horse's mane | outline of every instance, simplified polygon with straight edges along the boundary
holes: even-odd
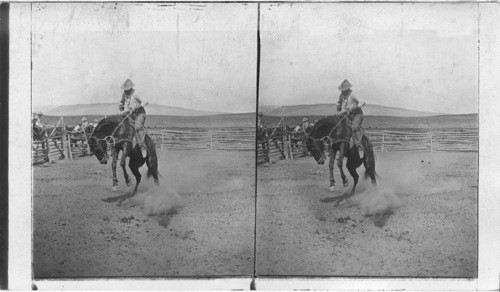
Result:
[[[93,134],[99,138],[103,138],[105,136],[112,134],[113,132],[120,124],[123,120],[125,118],[119,115],[113,115],[101,120],[95,128],[93,132]]]
[[[332,128],[334,126],[341,121],[343,115],[335,115],[331,116],[328,116],[319,120],[315,124],[312,129],[310,133],[311,138],[319,139],[325,136],[326,135],[328,135]]]

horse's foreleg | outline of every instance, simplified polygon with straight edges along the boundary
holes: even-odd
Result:
[[[342,144],[340,147],[339,153],[339,157],[337,163],[338,167],[340,171],[341,177],[343,184],[344,187],[348,187],[349,186],[349,182],[344,172],[343,166],[344,154],[344,148]]]
[[[120,161],[120,165],[122,168],[124,176],[126,183],[127,186],[130,186],[131,184],[131,180],[126,170],[126,161],[127,155],[125,155],[127,149],[125,147],[125,150],[122,156]]]
[[[331,150],[330,151],[329,169],[330,171],[330,186],[329,190],[331,191],[335,191],[335,187],[334,172],[334,164],[336,153],[335,151]]]

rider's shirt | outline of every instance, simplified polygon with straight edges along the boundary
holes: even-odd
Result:
[[[41,120],[37,117],[35,118],[36,122],[35,120],[35,125],[40,128],[44,127],[43,126]]]
[[[123,104],[124,108],[123,112],[127,112],[139,106],[142,102],[138,96],[133,92],[129,95],[128,95],[125,93],[122,94],[122,98],[120,103]]]
[[[358,107],[359,101],[352,93],[352,91],[345,95],[341,93],[337,104],[341,106],[342,109],[341,112],[346,112],[346,111],[354,109],[354,108]]]
[[[261,119],[262,118],[258,117],[258,126],[259,128],[263,128],[263,123],[262,125]]]
[[[82,129],[86,129],[88,126],[88,122],[84,121],[83,123],[82,121],[82,126],[81,127]]]

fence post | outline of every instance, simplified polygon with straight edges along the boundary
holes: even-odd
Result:
[[[430,133],[430,149],[432,153],[433,151],[433,135],[431,131]]]
[[[386,130],[382,130],[382,140],[381,151],[384,152],[385,150],[385,134]]]
[[[69,154],[69,158],[72,159],[73,159],[72,149],[71,144],[71,133],[68,133],[67,136],[67,140],[68,138],[67,142]]]
[[[63,153],[64,159],[68,159],[69,158],[68,154],[67,145],[66,136],[67,138],[66,127],[66,126],[64,122],[62,122],[62,131],[61,138]],[[61,118],[62,120],[62,117]]]
[[[45,141],[47,147],[46,148],[46,158],[47,162],[51,163],[50,156],[49,140],[48,136],[47,138],[46,136]]]
[[[213,151],[213,135],[211,127],[209,131],[210,137],[210,151]]]
[[[286,153],[287,146],[286,140],[287,138],[286,126],[285,124],[284,117],[282,114],[280,122],[282,126],[282,149],[284,153]],[[288,159],[288,154],[285,154],[285,157],[284,158]]]
[[[165,150],[164,149],[164,138],[165,140],[164,135],[164,131],[162,131],[161,142],[161,151]]]
[[[87,156],[90,156],[91,152],[90,154],[90,147],[88,141],[87,134],[84,128],[83,131],[83,132],[85,140],[86,146]]]

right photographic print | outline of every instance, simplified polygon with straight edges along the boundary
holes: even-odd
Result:
[[[262,3],[260,7],[260,85],[258,103],[256,230],[256,276],[390,277],[477,278],[478,244],[478,41],[478,6],[471,3],[310,3],[278,4]]]

